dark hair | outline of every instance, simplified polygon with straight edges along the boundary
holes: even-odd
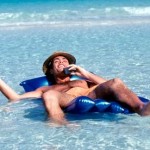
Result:
[[[55,84],[56,82],[53,74],[51,74],[48,70],[45,75],[46,75],[46,77],[50,83]]]
[[[54,76],[51,72],[50,69],[52,69],[53,65],[53,61],[51,61],[51,64],[50,62],[47,70],[45,74],[46,76],[46,77],[50,83],[55,84],[56,82]]]

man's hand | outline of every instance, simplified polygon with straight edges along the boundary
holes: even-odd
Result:
[[[71,75],[75,75],[85,78],[89,77],[88,76],[89,72],[83,68],[74,64],[70,64],[72,65],[69,65],[69,70],[71,73]]]

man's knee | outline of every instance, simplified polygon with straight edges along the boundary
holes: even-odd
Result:
[[[54,90],[50,90],[42,94],[42,98],[44,101],[48,99],[51,99],[52,100],[57,98],[58,96],[58,92]]]
[[[115,78],[111,80],[112,84],[112,86],[111,84],[112,88],[116,88],[121,86],[125,84],[123,82],[120,78]]]

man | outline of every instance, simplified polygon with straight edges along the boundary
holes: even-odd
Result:
[[[93,99],[99,98],[108,99],[106,100],[112,99],[124,103],[128,105],[137,113],[142,116],[150,115],[150,103],[145,104],[130,90],[126,86],[121,80],[117,78],[109,80],[107,80],[92,73],[84,69],[79,66],[75,65],[76,61],[75,57],[65,52],[55,52],[48,58],[46,60],[43,65],[43,70],[45,74],[49,77],[53,78],[55,84],[51,86],[47,86],[39,88],[37,90],[19,95],[8,86],[4,81],[0,80],[0,90],[10,101],[14,101],[26,98],[33,98],[33,97],[37,98],[42,97],[49,117],[56,123],[61,124],[65,124],[67,123],[64,116],[63,108],[69,105],[72,100],[76,97],[81,96],[87,96]],[[78,80],[70,81],[70,75],[72,75],[76,75],[84,78],[87,80]],[[69,67],[70,74],[69,75],[64,74],[64,68]]]

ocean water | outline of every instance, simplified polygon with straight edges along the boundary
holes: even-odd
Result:
[[[138,95],[150,99],[149,91],[150,87],[150,58],[150,1],[146,0],[141,1],[139,0],[111,0],[107,1],[101,0],[52,0],[54,1],[46,0],[1,0],[0,3],[0,68],[0,77],[16,91],[20,94],[24,92],[23,88],[18,84],[24,80],[29,79],[43,75],[42,69],[42,64],[47,57],[56,50],[63,50],[76,56],[77,60],[77,64],[87,69],[108,79],[117,77],[122,79],[127,86]],[[117,114],[89,114],[79,115],[65,114],[70,122],[79,125],[76,127],[60,127],[50,126],[47,120],[47,115],[41,101],[29,99],[14,103],[8,103],[8,100],[0,93],[0,149],[7,150],[68,150],[72,149],[79,150],[125,150],[148,150],[150,146],[149,137],[150,125],[150,117],[141,117],[136,114],[129,115]]]

